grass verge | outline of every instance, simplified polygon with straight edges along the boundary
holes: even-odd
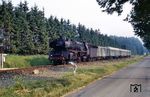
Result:
[[[35,81],[26,82],[21,80],[17,80],[15,85],[8,88],[6,88],[0,89],[0,97],[59,97],[67,93],[68,92],[73,91],[73,90],[86,85],[93,81],[106,75],[111,74],[111,73],[120,69],[130,64],[137,62],[143,58],[141,57],[137,57],[133,58],[127,59],[123,61],[123,60],[118,62],[118,61],[111,62],[110,65],[96,66],[92,67],[92,65],[87,67],[88,68],[79,67],[79,68],[76,75],[74,75],[70,72],[65,73],[64,76],[63,76],[59,78],[46,79]]]
[[[32,55],[28,56],[14,55],[9,55],[7,56],[6,57],[6,62],[4,63],[4,67],[7,68],[20,68],[29,67],[33,66],[46,65],[50,64],[50,61],[48,59],[48,54],[47,56],[45,55]]]

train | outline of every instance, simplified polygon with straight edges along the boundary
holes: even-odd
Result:
[[[56,65],[61,64],[65,64],[69,62],[70,61],[81,62],[85,62],[98,60],[103,59],[110,59],[121,58],[130,57],[131,55],[131,51],[129,50],[119,48],[111,47],[96,46],[85,42],[80,42],[69,39],[65,39],[61,37],[59,38],[54,40],[50,42],[49,43],[49,47],[53,49],[50,51],[49,52],[49,60],[53,62],[52,63]]]

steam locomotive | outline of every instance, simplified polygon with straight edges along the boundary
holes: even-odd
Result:
[[[119,48],[109,47],[95,46],[84,42],[80,42],[68,39],[65,39],[61,37],[51,42],[49,42],[49,45],[52,49],[53,47],[53,50],[49,52],[49,60],[51,60],[55,65],[60,64],[64,64],[70,61],[74,61],[78,62],[83,61],[81,62],[86,61],[91,61],[101,59],[119,58],[126,57],[130,57],[131,55],[131,51],[129,50],[121,49]]]

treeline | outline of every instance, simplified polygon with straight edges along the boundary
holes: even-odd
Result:
[[[148,51],[142,44],[139,40],[138,38],[132,37],[124,37],[110,36],[115,42],[117,42],[120,48],[125,49],[131,50],[132,54],[137,55],[143,55],[144,53],[148,53]]]
[[[2,1],[2,3],[0,6],[0,29],[1,33],[3,33],[5,37],[4,45],[8,48],[4,51],[7,53],[22,54],[47,54],[49,50],[48,42],[53,40],[59,37],[60,36],[62,36],[80,41],[84,41],[95,45],[109,45],[113,46],[111,42],[112,42],[112,39],[105,35],[99,34],[98,30],[88,29],[84,26],[80,24],[78,26],[71,24],[69,20],[60,19],[59,21],[56,17],[51,16],[47,19],[44,15],[44,8],[43,10],[39,10],[37,6],[35,6],[30,9],[29,10],[28,4],[26,1],[22,3],[22,2],[17,6],[13,6],[12,2],[8,2]]]
[[[32,6],[29,10],[28,4],[25,0],[25,2],[19,2],[21,3],[14,7],[11,1],[8,2],[2,1],[2,4],[0,4],[0,38],[1,46],[4,45],[5,49],[4,48],[5,53],[19,54],[23,55],[44,54],[48,54],[48,51],[52,48],[49,48],[49,41],[51,41],[61,36],[71,39],[79,41],[83,41],[94,45],[107,46],[120,47],[121,43],[113,39],[106,35],[100,34],[102,33],[98,30],[94,30],[91,28],[86,28],[84,25],[80,24],[77,25],[71,24],[69,20],[66,20],[62,18],[60,19],[56,18],[58,17],[51,16],[47,19],[44,15],[44,8],[43,10],[39,10],[39,8],[35,5],[33,8]],[[126,42],[123,44],[127,44]],[[129,44],[132,45],[133,47],[133,44]],[[2,38],[4,37],[5,39]]]

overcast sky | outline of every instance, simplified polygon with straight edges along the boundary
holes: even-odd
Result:
[[[97,0],[26,0],[29,4],[28,3],[29,7],[33,6],[36,4],[40,9],[44,8],[45,10],[45,16],[48,17],[51,15],[56,16],[59,18],[69,19],[71,22],[72,23],[77,25],[79,22],[87,27],[95,29],[100,29],[101,33],[110,35],[125,36],[135,36],[133,30],[132,25],[127,22],[123,21],[123,20],[130,11],[131,10],[131,6],[128,4],[125,5],[124,9],[124,13],[120,16],[116,15],[118,14],[109,15],[105,13],[102,13],[100,8],[96,1]],[[10,0],[12,1],[14,5],[19,4],[20,1],[25,1],[23,0]]]

